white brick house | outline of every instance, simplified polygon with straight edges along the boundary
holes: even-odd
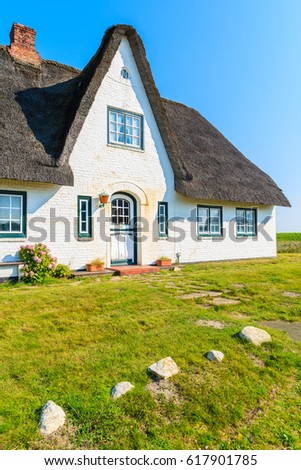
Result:
[[[18,260],[18,250],[21,244],[44,241],[61,263],[69,264],[73,270],[84,269],[86,263],[97,257],[104,258],[107,267],[116,264],[152,265],[161,256],[171,257],[172,261],[190,262],[276,256],[275,205],[290,205],[285,196],[271,179],[248,160],[196,111],[177,103],[162,99],[156,89],[141,40],[132,27],[120,25],[108,29],[98,51],[82,72],[55,62],[41,60],[34,48],[35,31],[14,23],[11,35],[11,45],[0,49],[1,71],[4,82],[4,93],[1,99],[0,200],[0,263]],[[109,195],[108,203],[99,207],[99,193]],[[0,277],[9,275],[9,267],[5,266]]]

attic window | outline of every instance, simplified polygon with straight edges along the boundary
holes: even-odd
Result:
[[[108,143],[120,145],[128,147],[134,147],[139,149],[143,149],[143,116],[127,112],[121,110],[109,109],[108,116],[109,125],[108,134]]]
[[[130,75],[128,70],[124,67],[121,70],[121,77],[127,80],[128,79],[130,78]]]

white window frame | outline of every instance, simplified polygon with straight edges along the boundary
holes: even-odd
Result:
[[[257,208],[236,208],[236,235],[239,237],[252,237],[257,236]],[[241,218],[244,221],[240,222]],[[250,218],[251,213],[252,217]],[[250,222],[251,219],[251,224]]]
[[[108,144],[143,150],[143,116],[138,114],[118,109],[112,108],[108,108]],[[127,119],[131,119],[133,121],[131,123],[127,123]],[[136,120],[140,125],[135,125],[134,120]],[[113,115],[116,115],[116,119],[114,119]],[[129,128],[132,132],[127,132]],[[127,141],[131,139],[131,142]]]
[[[198,237],[209,237],[222,236],[222,206],[217,206],[197,205],[197,233]],[[217,231],[214,227],[217,225],[212,220],[217,217],[216,215],[212,215],[213,211],[218,211],[218,216],[219,221]],[[201,211],[205,213],[205,219],[203,220],[204,215],[200,215]]]
[[[26,237],[26,193],[22,192],[6,191],[0,191],[0,196],[4,197],[9,198],[9,206],[0,206],[0,209],[9,210],[9,217],[1,218],[1,212],[0,215],[0,222],[9,222],[9,230],[0,230],[0,238],[19,238]],[[13,199],[20,199],[20,207],[13,207],[12,203]],[[14,222],[19,224],[21,230],[13,230],[12,225]],[[19,217],[13,217],[13,210],[18,210],[20,213]]]

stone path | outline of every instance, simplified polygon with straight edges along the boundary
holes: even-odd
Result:
[[[265,326],[276,329],[284,331],[286,331],[291,338],[297,341],[301,342],[301,322],[291,322],[279,320],[274,320],[276,321],[265,321],[258,323],[262,326]]]
[[[225,327],[225,326],[222,322],[214,320],[202,320],[202,319],[196,322],[197,327],[198,326],[201,326],[212,327],[216,329],[224,329]]]

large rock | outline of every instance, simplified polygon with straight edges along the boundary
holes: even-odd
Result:
[[[162,359],[148,367],[148,372],[152,374],[161,379],[165,379],[170,377],[178,373],[179,371],[177,364],[175,363],[171,357],[167,357],[163,359]]]
[[[249,342],[257,346],[258,346],[265,342],[270,342],[271,340],[271,336],[264,330],[251,326],[247,326],[242,329],[239,334],[240,338]]]
[[[66,417],[65,413],[62,408],[57,405],[52,401],[50,399],[44,406],[42,410],[39,425],[39,429],[41,433],[45,435],[49,435],[53,433],[63,426],[65,422]]]
[[[116,399],[123,395],[135,387],[129,382],[120,382],[112,388],[111,393],[111,397],[114,399]]]
[[[211,361],[223,362],[222,361],[224,357],[224,354],[222,352],[214,350],[210,350],[206,355],[207,359]]]

